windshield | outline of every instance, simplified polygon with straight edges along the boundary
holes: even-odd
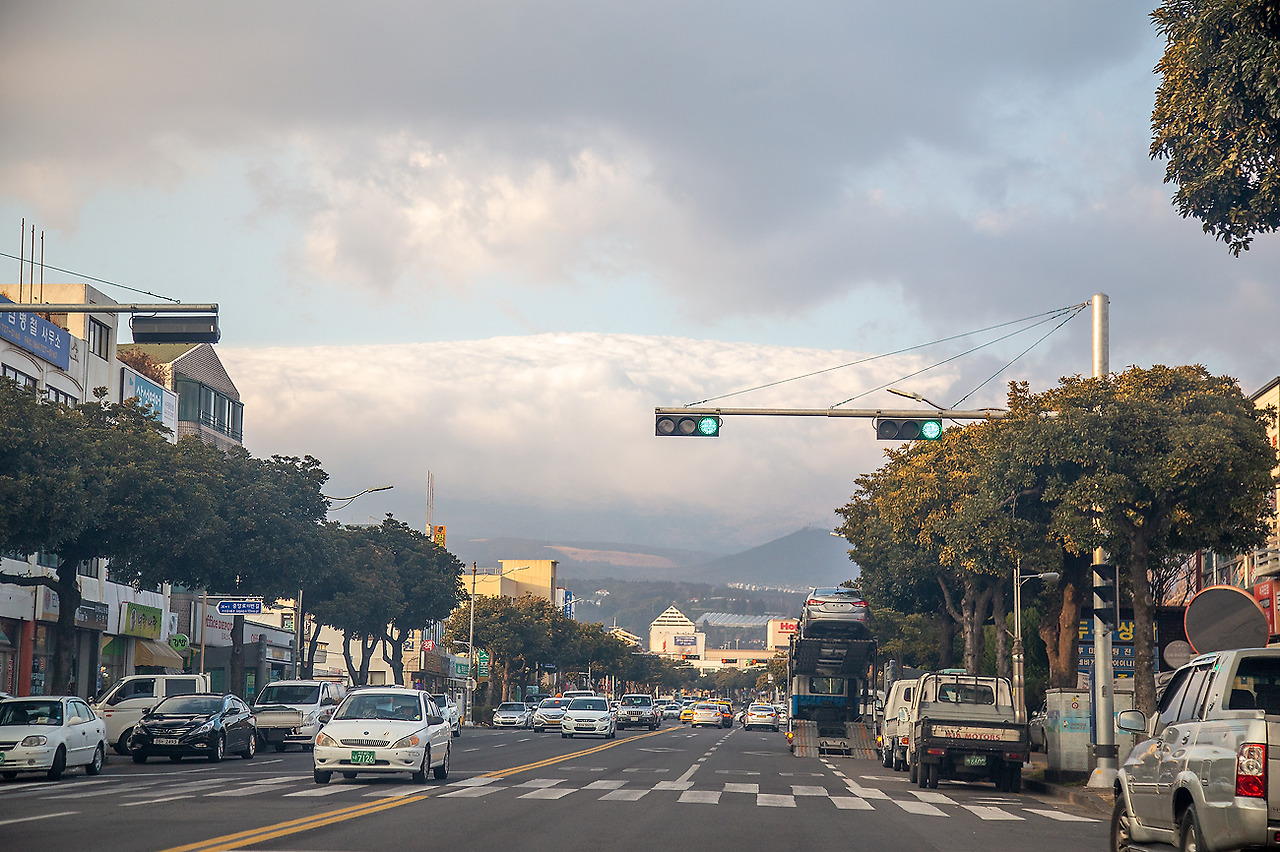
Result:
[[[222,708],[223,700],[221,696],[176,696],[165,699],[155,706],[152,712],[156,714],[209,715],[219,712]]]
[[[416,694],[379,694],[359,693],[348,697],[335,715],[333,719],[368,719],[414,721],[422,721],[421,704]]]
[[[622,700],[622,706],[651,706],[652,702],[649,696],[624,696]]]
[[[264,688],[256,700],[255,705],[277,704],[298,705],[306,705],[315,704],[319,699],[320,689],[319,685],[292,685],[272,684]]]
[[[539,704],[539,709],[553,709],[566,707],[571,703],[571,699],[558,699],[553,698],[544,700]]]
[[[31,700],[29,701],[13,701],[0,704],[0,726],[61,726],[63,719],[62,702],[54,700]]]
[[[574,698],[568,709],[571,711],[590,711],[607,712],[610,708],[607,700],[600,698]]]
[[[525,704],[521,703],[508,702],[500,705],[497,710],[502,711],[522,713],[527,709]]]

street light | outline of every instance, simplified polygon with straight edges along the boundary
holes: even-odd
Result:
[[[1036,579],[1057,580],[1060,576],[1059,572],[1046,572],[1031,574],[1022,574],[1020,568],[1020,556],[1014,571],[1014,603],[1015,615],[1014,638],[1012,655],[1014,686],[1015,714],[1016,721],[1021,724],[1026,723],[1027,719],[1025,696],[1025,676],[1022,625],[1021,588],[1026,581]]]
[[[321,494],[320,496],[327,500],[339,502],[343,505],[337,506],[331,506],[330,511],[341,509],[357,498],[366,494],[393,489],[394,485],[381,486],[367,488],[353,495],[345,497],[332,497],[328,495]]]
[[[946,410],[945,407],[939,405],[925,398],[919,394],[914,392],[903,391],[895,388],[885,388],[888,392],[902,397],[912,399],[929,405],[940,411]]]

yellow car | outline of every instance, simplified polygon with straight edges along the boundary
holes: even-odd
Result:
[[[689,702],[682,706],[679,718],[680,724],[687,724],[691,722],[693,717],[694,709],[696,702]]]

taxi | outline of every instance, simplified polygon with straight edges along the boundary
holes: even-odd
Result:
[[[715,700],[711,703],[717,704],[721,709],[721,723],[723,728],[733,728],[734,714],[731,701],[725,700]]]
[[[684,704],[680,711],[679,720],[681,724],[688,724],[692,722],[696,701],[691,701]]]

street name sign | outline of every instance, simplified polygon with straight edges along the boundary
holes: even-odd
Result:
[[[217,602],[217,614],[224,615],[254,615],[262,613],[262,601],[247,599],[230,599]]]

